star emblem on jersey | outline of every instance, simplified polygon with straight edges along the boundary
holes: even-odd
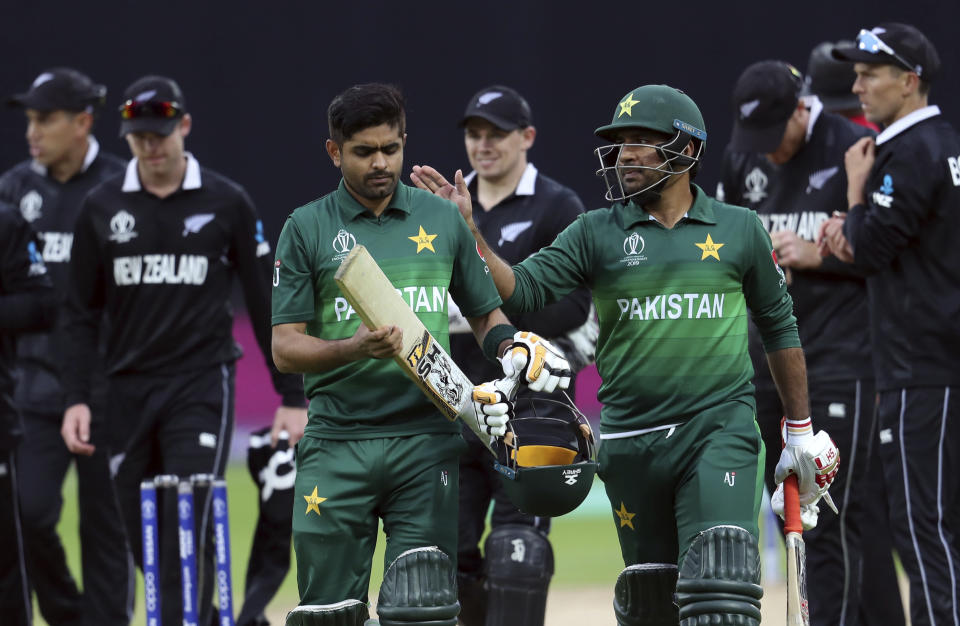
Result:
[[[617,117],[621,117],[625,114],[632,117],[632,107],[640,102],[633,99],[633,93],[631,92],[627,97],[619,103],[620,110]]]
[[[724,243],[715,243],[712,239],[711,235],[708,232],[705,242],[701,243],[695,243],[696,246],[701,249],[702,253],[701,257],[701,261],[711,257],[719,261],[720,259],[718,253],[719,249],[725,245]]]
[[[318,516],[320,515],[319,504],[325,501],[327,498],[318,497],[318,487],[315,486],[311,494],[307,496],[303,496],[307,503],[307,508],[304,515],[308,515],[312,509]]]
[[[619,510],[614,511],[620,522],[620,528],[627,525],[630,529],[635,530],[632,521],[636,514],[627,511],[623,502],[621,502],[621,506]]]
[[[409,239],[417,244],[417,248],[416,253],[419,254],[422,250],[427,249],[435,253],[436,251],[433,246],[433,240],[439,235],[435,234],[428,234],[421,224],[418,235],[407,237]]]

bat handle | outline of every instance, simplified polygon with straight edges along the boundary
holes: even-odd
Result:
[[[784,532],[802,534],[803,527],[801,521],[798,482],[796,474],[791,474],[785,480],[783,484],[784,502]]]

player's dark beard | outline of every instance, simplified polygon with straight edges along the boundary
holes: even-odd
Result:
[[[372,174],[364,175],[363,184],[359,192],[363,197],[374,200],[387,197],[395,192],[397,185],[397,178],[393,173],[388,172],[384,173],[379,173],[379,175]],[[374,187],[370,182],[376,178],[385,178],[384,174],[389,177],[390,181],[387,185],[379,187]]]

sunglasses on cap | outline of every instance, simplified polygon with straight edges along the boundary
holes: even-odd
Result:
[[[133,100],[128,100],[119,107],[122,119],[127,120],[145,117],[167,119],[176,118],[184,113],[178,102],[164,101],[146,101],[140,102]]]
[[[863,28],[857,36],[858,48],[872,54],[885,53],[897,60],[906,68],[910,71],[915,72],[918,76],[922,76],[922,67],[909,62],[897,53],[874,33]]]

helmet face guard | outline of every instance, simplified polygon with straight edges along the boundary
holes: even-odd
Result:
[[[555,517],[568,513],[581,504],[588,494],[597,470],[595,440],[588,421],[574,406],[570,408],[575,413],[572,419],[549,417],[516,417],[508,421],[506,435],[495,443],[497,458],[494,464],[508,497],[522,512],[533,515]]]
[[[699,131],[696,135],[681,128],[684,124],[678,120],[674,120],[676,131],[672,138],[659,144],[637,143],[610,144],[598,147],[593,151],[599,160],[600,168],[594,173],[603,179],[606,188],[605,199],[612,202],[625,200],[637,196],[644,198],[643,194],[652,190],[658,193],[665,185],[670,176],[675,176],[691,171],[699,162],[703,154],[705,133]],[[624,149],[637,147],[654,149],[662,162],[655,166],[622,164],[622,154]],[[646,170],[663,173],[662,177],[642,188],[628,193],[624,184],[622,176],[627,171]],[[696,150],[694,155],[688,155],[683,153],[690,140],[695,140]]]

